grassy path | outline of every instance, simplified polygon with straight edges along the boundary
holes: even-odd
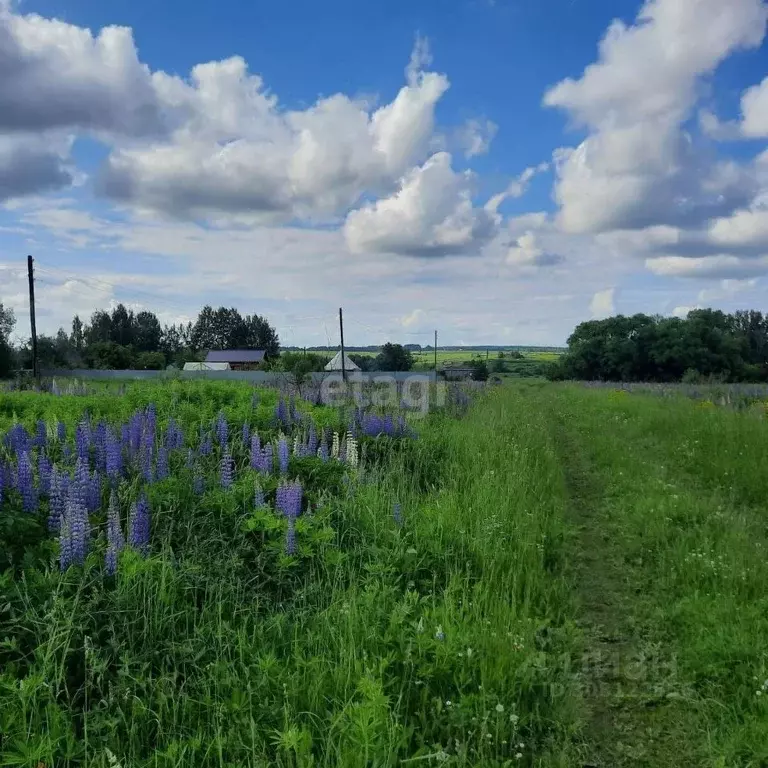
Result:
[[[731,413],[707,413],[686,402],[671,403],[563,388],[554,392],[548,388],[535,395],[555,437],[567,487],[566,515],[577,531],[568,548],[569,578],[578,597],[586,652],[576,665],[586,714],[581,766],[768,766],[768,708],[759,691],[768,675],[768,602],[766,598],[766,505],[760,502],[764,473],[756,473],[754,463],[764,461],[765,425]]]

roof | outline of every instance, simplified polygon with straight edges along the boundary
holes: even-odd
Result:
[[[326,371],[342,371],[341,352],[339,351],[329,363],[325,367]],[[345,352],[344,357],[344,369],[350,371],[361,370],[349,357]]]
[[[230,365],[226,362],[186,362],[184,365],[184,371],[197,370],[230,370]]]
[[[259,363],[264,360],[265,350],[210,350],[206,357],[206,363],[222,362],[227,363]]]

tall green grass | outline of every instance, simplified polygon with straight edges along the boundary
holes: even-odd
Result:
[[[245,766],[564,765],[577,720],[574,686],[569,666],[576,637],[570,623],[570,594],[562,576],[564,490],[554,444],[542,416],[530,410],[522,393],[505,389],[477,402],[463,421],[436,414],[419,425],[420,439],[394,450],[346,487],[325,496],[310,520],[298,522],[301,557],[282,557],[274,520],[251,508],[252,480],[242,476],[231,492],[211,491],[197,498],[181,475],[154,486],[152,555],[145,560],[125,552],[115,579],[106,579],[95,553],[82,569],[57,572],[54,541],[41,546],[34,560],[0,578],[0,766],[130,766]],[[133,386],[124,397],[57,398],[21,393],[0,401],[0,428],[16,419],[61,418],[72,425],[86,407],[94,417],[125,418],[134,407],[154,400],[161,421],[171,413],[189,429],[224,408],[233,419],[246,409],[245,390],[231,386],[170,384]],[[402,506],[403,527],[392,518],[395,502]],[[265,415],[273,405],[269,393],[261,395]]]

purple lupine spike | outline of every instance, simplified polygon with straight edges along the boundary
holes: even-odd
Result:
[[[36,512],[38,504],[38,498],[34,483],[32,464],[28,452],[21,453],[18,460],[17,475],[17,488],[22,497],[22,507],[25,512]]]
[[[262,452],[261,471],[267,474],[271,473],[274,465],[273,448],[272,444],[268,442],[264,447]]]
[[[326,438],[326,434],[324,431],[320,446],[317,453],[318,457],[324,462],[327,462],[329,458],[329,450],[328,443]]]
[[[65,442],[67,433],[66,426],[63,422],[59,421],[57,424],[57,440],[60,442]]]
[[[169,475],[168,449],[164,446],[161,446],[157,451],[156,468],[156,476],[158,480],[165,480]]]
[[[199,451],[201,455],[206,456],[211,454],[212,450],[212,438],[209,432],[204,438],[200,445]]]
[[[39,419],[36,424],[36,432],[33,441],[34,445],[39,448],[45,447],[47,443],[47,426],[45,420]]]
[[[258,469],[260,465],[261,455],[261,450],[260,439],[258,433],[254,432],[251,437],[251,451],[250,464],[253,469]]]
[[[59,555],[60,569],[63,573],[71,564],[73,559],[72,552],[72,530],[71,521],[65,513],[62,518],[59,533]]]
[[[138,451],[141,444],[143,425],[143,415],[140,411],[136,411],[132,416],[129,422],[129,452],[131,456],[135,455]]]
[[[65,472],[60,472],[54,467],[52,471],[51,494],[49,505],[48,530],[55,533],[61,529],[62,521],[65,515],[67,502],[69,495],[69,475]]]
[[[98,472],[94,472],[90,479],[88,487],[88,498],[87,511],[91,512],[95,512],[101,505],[102,477]]]
[[[115,434],[108,429],[105,440],[105,468],[107,476],[113,484],[117,481],[122,472],[122,447]]]
[[[286,531],[285,550],[286,555],[292,556],[296,553],[297,547],[295,526],[295,522],[293,518],[289,518]]]
[[[145,440],[151,440],[150,444],[154,445],[156,436],[156,430],[157,418],[156,407],[154,403],[150,403],[147,407],[144,416],[144,424]]]
[[[66,510],[63,528],[67,529],[71,545],[71,563],[79,565],[83,564],[88,551],[90,532],[90,525],[86,508],[70,497]]]
[[[230,488],[234,479],[234,470],[232,458],[227,447],[225,449],[221,459],[220,474],[220,478],[221,486],[226,489]]]
[[[122,531],[120,520],[119,507],[117,497],[114,489],[110,495],[107,520],[107,550],[105,556],[105,565],[107,573],[113,576],[116,571],[119,555],[125,545],[125,538]]]
[[[289,459],[289,449],[287,440],[285,436],[281,436],[278,441],[277,451],[280,474],[287,475]]]
[[[256,508],[260,508],[266,505],[264,492],[261,486],[257,483],[255,487],[254,498],[254,505]]]
[[[90,428],[86,420],[84,419],[76,426],[76,450],[78,458],[88,463],[89,459],[91,440],[91,435]]]
[[[133,548],[145,556],[148,552],[150,535],[150,509],[146,498],[143,494],[132,507],[129,522],[128,544]]]
[[[31,440],[22,424],[16,423],[7,432],[4,439],[5,444],[15,453],[18,455],[28,451],[31,447]]]
[[[251,430],[250,426],[248,422],[244,422],[242,428],[242,440],[243,444],[247,446],[250,442]]]
[[[151,446],[146,446],[142,449],[141,460],[141,472],[147,483],[152,483],[154,480],[153,467],[152,462],[153,454]]]
[[[204,479],[199,467],[195,467],[195,470],[193,482],[193,490],[195,494],[199,496],[204,492]]]
[[[393,517],[396,524],[400,527],[402,527],[403,523],[401,504],[397,501],[393,506]]]
[[[51,490],[51,472],[52,466],[50,461],[44,452],[40,452],[38,456],[38,482],[40,493],[49,497]]]
[[[69,486],[68,502],[71,499],[76,503],[84,507],[87,505],[91,479],[87,464],[83,459],[78,458],[72,480]]]
[[[318,446],[318,441],[317,434],[314,423],[310,422],[309,431],[307,441],[307,455],[311,456],[315,456],[317,452]]]
[[[302,500],[302,484],[298,481],[281,484],[277,489],[276,494],[276,508],[289,518],[294,519],[299,516],[301,510]]]
[[[226,445],[228,440],[228,423],[225,414],[220,410],[215,426],[216,438],[220,446]]]
[[[289,417],[288,408],[284,399],[281,395],[275,408],[275,417],[277,422],[286,428],[289,424]]]

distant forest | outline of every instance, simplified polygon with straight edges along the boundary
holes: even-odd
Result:
[[[630,317],[620,315],[603,320],[588,321],[578,325],[568,340],[568,352],[550,367],[549,377],[555,379],[599,380],[603,381],[694,382],[713,380],[728,382],[768,382],[768,318],[759,311],[740,311],[730,314],[711,309],[699,309],[690,312],[685,319],[638,314]]]

